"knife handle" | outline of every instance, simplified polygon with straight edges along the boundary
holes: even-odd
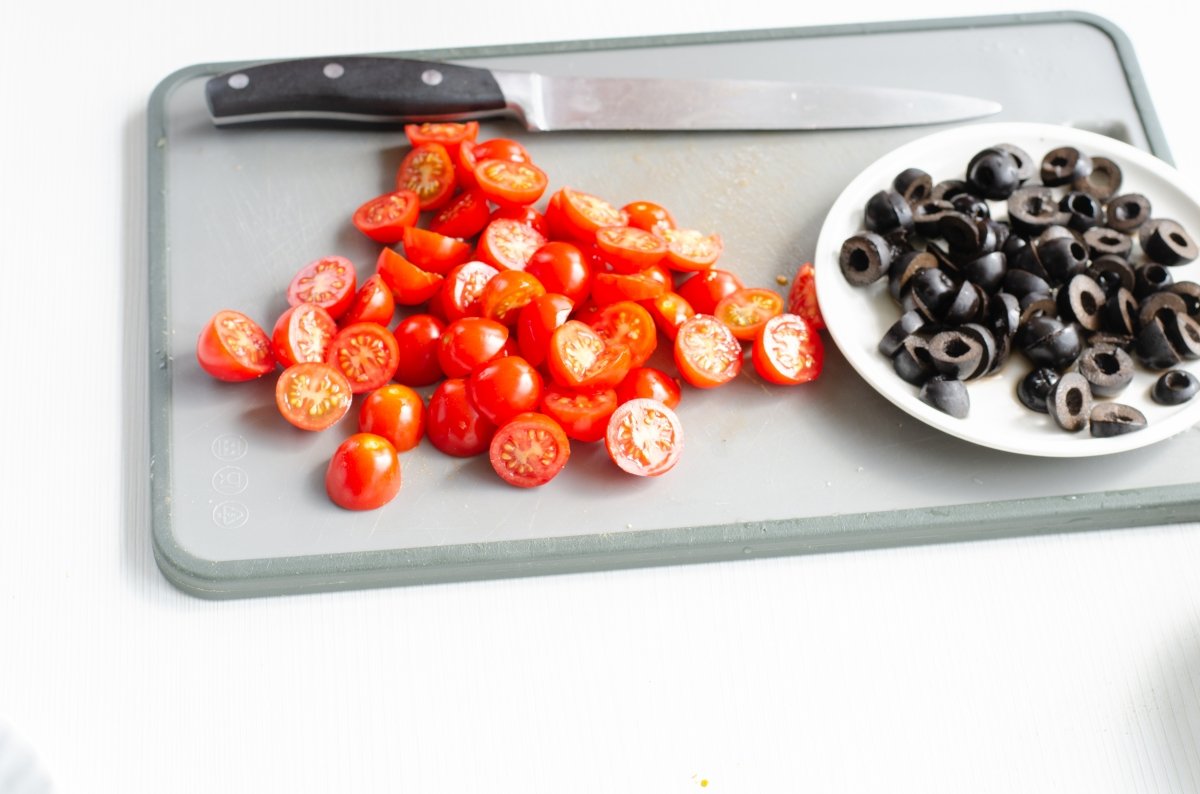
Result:
[[[502,115],[506,109],[505,97],[490,70],[446,63],[373,56],[350,56],[288,60],[247,67],[213,77],[206,84],[207,101],[212,119],[217,125],[288,119],[327,119],[383,123],[448,120]]]

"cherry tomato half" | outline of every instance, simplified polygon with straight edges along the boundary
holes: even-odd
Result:
[[[386,325],[392,321],[396,304],[392,290],[378,271],[363,282],[350,306],[341,319],[342,325],[357,322],[374,322]]]
[[[740,343],[729,328],[712,315],[697,314],[680,327],[674,343],[674,358],[681,375],[690,384],[698,388],[712,388],[728,382],[739,374],[743,365],[743,350]]]
[[[456,185],[454,161],[445,147],[439,143],[431,142],[415,146],[406,154],[399,167],[396,180],[397,190],[409,190],[416,194],[421,210],[438,209],[450,200]]]
[[[418,227],[411,227],[405,230],[403,241],[404,253],[411,262],[426,271],[445,275],[451,268],[471,260],[472,246],[463,240]]]
[[[622,208],[626,213],[629,219],[629,225],[647,231],[652,232],[676,228],[676,223],[670,212],[663,207],[655,203],[643,200],[629,203]]]
[[[668,288],[659,280],[651,276],[639,274],[597,273],[592,280],[591,297],[596,304],[602,306],[621,301],[638,301],[651,300],[665,293]]]
[[[420,210],[419,199],[414,191],[403,189],[370,199],[358,208],[352,216],[352,221],[357,229],[374,241],[385,244],[395,244],[403,238],[404,229],[413,225],[417,222]]]
[[[444,276],[426,270],[418,266],[391,248],[383,248],[376,262],[377,274],[390,290],[394,303],[404,306],[415,306],[426,302],[440,289]],[[385,322],[390,322],[391,318],[390,314]]]
[[[550,340],[554,330],[568,320],[574,305],[570,299],[559,293],[546,293],[533,299],[519,311],[516,325],[518,346],[522,356],[532,365],[540,366],[545,360]]]
[[[688,303],[697,314],[712,314],[720,300],[745,286],[736,274],[726,270],[714,268],[696,274],[686,279],[676,290]]]
[[[498,357],[506,354],[509,340],[509,329],[500,323],[480,317],[467,317],[451,322],[445,329],[439,342],[438,359],[442,370],[449,378],[466,378],[477,368]]]
[[[647,308],[660,332],[670,340],[674,340],[680,326],[696,313],[687,300],[677,293],[668,291],[651,300],[642,302],[643,307]]]
[[[767,320],[782,313],[783,309],[783,298],[773,290],[762,288],[743,288],[732,293],[720,301],[713,312],[714,316],[730,328],[736,338],[742,341],[753,341]]]
[[[534,299],[546,293],[545,287],[535,277],[526,272],[518,270],[506,270],[499,273],[486,283],[480,297],[483,316],[511,327],[516,325],[520,311]]]
[[[284,370],[277,381],[275,395],[277,408],[282,416],[295,427],[308,431],[318,431],[326,429],[342,419],[351,407],[352,397],[350,384],[342,373],[335,367],[324,362],[302,362],[291,366]]]
[[[540,199],[548,184],[547,175],[541,169],[529,162],[516,162],[504,159],[487,159],[478,161],[474,173],[478,189],[492,201],[502,205],[529,205]]]
[[[547,355],[547,366],[553,380],[561,386],[576,389],[596,389],[613,387],[624,378],[631,366],[630,349],[624,345],[608,345],[602,336],[589,326],[577,320],[568,320],[553,332]]]
[[[762,325],[754,342],[752,359],[756,372],[767,381],[781,385],[795,385],[811,381],[818,377],[823,367],[824,354],[823,343],[817,331],[801,316],[786,313],[771,318]]]
[[[430,397],[427,411],[426,434],[432,444],[441,452],[458,457],[468,457],[480,454],[488,449],[496,428],[474,405],[468,397],[466,380],[459,378],[449,378],[441,382]]]
[[[429,314],[413,314],[399,321],[393,331],[399,350],[399,363],[393,377],[397,382],[414,387],[427,386],[439,381],[444,376],[438,358],[441,336],[445,329],[445,322]]]
[[[646,309],[637,303],[630,301],[620,301],[602,307],[588,324],[610,345],[618,344],[626,346],[630,352],[632,367],[640,367],[650,358],[657,346],[657,330],[654,320]]]
[[[493,360],[477,368],[468,379],[468,394],[477,409],[488,419],[499,426],[518,414],[535,410],[541,402],[543,390],[543,380],[537,370],[520,356],[505,356]]]
[[[481,297],[488,282],[501,271],[484,262],[472,261],[455,267],[448,272],[441,291],[436,300],[437,308],[448,322],[470,316],[481,316],[483,311]]]
[[[468,142],[474,142],[477,137],[479,129],[479,123],[473,120],[464,123],[454,122],[428,122],[408,124],[404,127],[406,136],[413,147],[436,142],[446,148],[448,152],[454,154],[462,144]]]
[[[639,476],[660,476],[675,466],[683,448],[683,428],[675,412],[657,399],[639,398],[623,403],[617,407],[610,418],[605,435],[606,448],[612,460],[624,471]]]
[[[803,317],[814,331],[824,330],[826,326],[817,299],[815,283],[815,271],[812,263],[804,263],[798,268],[789,291],[787,307],[787,312]]]
[[[458,238],[466,238],[476,236],[487,224],[491,215],[486,196],[476,188],[470,188],[460,193],[438,212],[429,225],[429,230],[447,237]]]
[[[563,188],[558,191],[564,221],[572,237],[591,242],[595,240],[597,231],[603,227],[628,225],[628,216],[624,211],[598,196],[568,188]]]
[[[378,388],[391,380],[398,366],[399,358],[398,344],[390,331],[379,323],[362,322],[349,325],[341,329],[331,342],[326,357],[327,362],[335,366],[347,379],[354,394],[364,393]]]
[[[328,256],[309,263],[298,272],[289,285],[286,296],[290,305],[294,306],[303,303],[314,303],[325,309],[333,319],[337,320],[347,311],[353,300],[357,289],[357,277],[353,264],[343,256]]]
[[[536,277],[550,293],[561,293],[577,304],[585,300],[590,292],[592,277],[592,269],[580,248],[572,243],[560,241],[549,241],[534,252],[527,263],[525,270]]]
[[[677,406],[681,399],[681,390],[679,382],[667,373],[657,368],[642,366],[631,370],[624,380],[616,388],[617,398],[621,403],[640,398],[656,399],[673,409]]]
[[[287,309],[278,319],[273,329],[272,340],[276,357],[285,367],[301,362],[324,361],[328,346],[337,332],[337,324],[324,309],[314,304],[305,303]]]
[[[542,412],[556,420],[570,439],[587,443],[594,442],[604,438],[609,419],[618,404],[617,392],[611,388],[582,391],[567,389],[554,385],[548,385],[545,390],[541,406]]]
[[[325,475],[326,490],[331,500],[340,507],[350,510],[370,510],[379,508],[391,501],[399,492],[402,482],[401,471],[396,450],[386,438],[370,433],[356,433],[341,443],[332,456]]]
[[[667,243],[659,236],[633,226],[611,226],[598,229],[596,233],[596,245],[606,254],[609,261],[619,273],[636,273],[659,263],[667,255]]]
[[[489,222],[480,236],[476,250],[476,258],[493,265],[499,269],[524,270],[534,253],[547,242],[546,238],[530,225],[511,219],[498,218]]]
[[[674,270],[686,272],[702,270],[712,267],[723,252],[723,242],[720,236],[716,234],[706,235],[694,229],[667,229],[659,231],[667,242],[668,251],[665,260],[666,264]]]
[[[387,439],[398,452],[404,452],[417,446],[424,434],[425,422],[425,407],[420,395],[408,386],[392,383],[370,392],[363,401],[359,410],[358,425],[360,432],[376,434]]]
[[[570,456],[569,440],[562,428],[550,417],[539,413],[530,412],[517,415],[498,428],[491,441],[489,458],[493,468],[505,482],[518,487],[534,487],[543,485],[555,477],[566,465]]]
[[[471,147],[473,158],[476,163],[491,159],[505,160],[515,162],[530,162],[531,158],[527,149],[518,141],[507,138],[490,138],[476,143]]]
[[[199,335],[196,352],[198,363],[210,375],[220,380],[234,382],[247,381],[261,376],[275,369],[276,361],[271,340],[260,326],[244,314],[233,310],[223,310],[216,313],[208,322]]]

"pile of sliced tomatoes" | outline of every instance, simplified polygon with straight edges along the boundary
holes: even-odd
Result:
[[[723,249],[719,235],[678,226],[668,210],[647,200],[620,205],[566,186],[551,193],[539,211],[549,180],[520,142],[501,138],[479,141],[476,123],[436,123],[406,126],[411,147],[397,171],[396,190],[367,201],[353,213],[352,224],[382,247],[373,273],[360,284],[354,264],[342,256],[327,256],[303,266],[287,286],[288,308],[269,332],[239,311],[219,310],[200,334],[196,354],[203,369],[221,380],[242,382],[279,370],[275,400],[282,417],[302,430],[319,431],[340,423],[358,399],[357,430],[335,452],[325,475],[329,497],[347,509],[374,509],[393,499],[402,483],[398,455],[426,439],[442,453],[463,457],[487,453],[497,475],[516,487],[540,486],[553,478],[568,462],[571,443],[604,442],[615,465],[636,476],[659,476],[676,465],[684,434],[674,409],[682,397],[681,382],[704,390],[728,383],[741,373],[747,353],[760,378],[777,385],[811,382],[823,368],[822,323],[808,263],[798,268],[787,299],[772,289],[745,286],[735,273],[715,267]],[[668,345],[677,374],[649,365],[660,344]],[[434,386],[427,403],[416,390]]]

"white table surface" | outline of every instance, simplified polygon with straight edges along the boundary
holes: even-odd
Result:
[[[151,554],[141,473],[127,471],[130,445],[144,439],[143,428],[122,426],[123,381],[141,368],[125,281],[145,257],[145,106],[153,86],[176,68],[209,61],[793,26],[1044,9],[975,0],[809,4],[689,2],[404,3],[220,0],[179,5],[117,2],[6,3],[1,11],[0,251],[6,283],[0,325],[10,350],[1,404],[7,426],[0,547],[0,748],[25,747],[57,792],[770,792],[779,791],[1112,792],[1200,791],[1200,526],[1195,524],[695,566],[212,603],[182,594],[162,579]],[[1200,10],[1162,1],[1093,0],[1076,5],[1114,21],[1131,39],[1178,167],[1200,181]]]

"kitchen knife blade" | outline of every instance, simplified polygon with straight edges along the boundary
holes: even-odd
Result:
[[[379,123],[451,121],[512,116],[532,131],[581,130],[789,130],[845,129],[918,125],[960,121],[997,113],[1001,105],[985,99],[926,91],[880,87],[718,79],[636,78],[553,76],[530,72],[487,69],[459,64],[377,56],[350,56],[288,60],[250,66],[211,78],[205,86],[209,110],[215,124],[311,119]]]

